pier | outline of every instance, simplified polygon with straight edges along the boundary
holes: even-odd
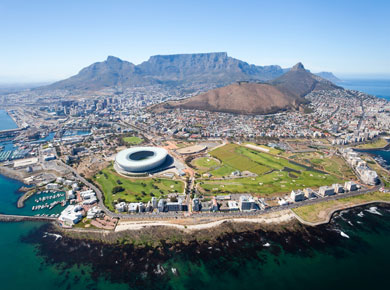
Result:
[[[52,222],[56,220],[58,218],[54,217],[36,216],[30,216],[14,215],[0,214],[0,221],[5,222],[12,222],[31,221],[37,221]]]

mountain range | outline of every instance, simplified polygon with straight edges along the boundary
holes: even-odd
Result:
[[[158,84],[168,86],[190,86],[194,84],[212,85],[214,87],[221,87],[239,81],[268,81],[280,77],[290,69],[284,69],[277,65],[263,66],[254,65],[228,56],[226,52],[217,52],[215,53],[181,54],[171,55],[158,55],[152,56],[146,61],[138,65],[125,61],[113,56],[109,56],[105,61],[95,63],[83,69],[76,75],[64,80],[56,82],[52,84],[38,88],[38,90],[76,90],[95,91],[107,88],[118,88],[122,89],[139,86],[144,86]],[[321,73],[326,77],[335,77],[330,73]]]
[[[150,109],[156,112],[178,108],[221,112],[245,114],[267,114],[290,109],[296,109],[303,104],[309,103],[304,97],[312,91],[323,90],[330,90],[343,89],[331,82],[311,73],[299,62],[287,72],[275,79],[265,83],[247,82],[239,82],[223,87],[214,89],[202,94],[179,101],[169,101],[155,106]]]

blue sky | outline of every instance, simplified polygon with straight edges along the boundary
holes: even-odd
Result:
[[[113,55],[137,64],[148,59],[150,55],[161,54],[226,51],[231,56],[258,65],[278,64],[284,67],[289,67],[300,61],[311,71],[331,71],[340,76],[357,76],[390,77],[390,1],[351,1],[347,0],[307,1],[245,1],[205,1],[201,0],[163,1],[108,1],[90,0],[38,1],[0,0],[0,83],[58,80],[75,74],[82,68],[94,62],[106,59],[107,55]]]

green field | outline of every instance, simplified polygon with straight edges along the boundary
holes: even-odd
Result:
[[[259,163],[252,160],[251,157],[250,151],[256,152],[254,150],[250,150],[244,147],[234,144],[229,144],[218,148],[210,152],[210,156],[211,155],[223,162],[223,165],[227,165],[235,170],[245,171],[249,171],[255,173],[259,175],[263,174],[268,171],[270,171],[270,168],[264,165]],[[218,176],[215,171],[211,174]]]
[[[335,155],[329,156],[325,156],[325,154],[321,152],[317,151],[318,152],[296,153],[293,155],[289,156],[289,158],[295,160],[300,163],[304,164],[308,166],[312,166],[320,170],[325,171],[340,177],[344,179],[357,179],[351,169],[341,157]]]
[[[268,153],[273,155],[277,155],[283,152],[284,151],[275,148],[264,145],[260,145],[255,143],[246,143],[244,144],[249,144],[262,148],[269,150],[269,152]]]
[[[197,169],[200,172],[198,173],[202,173],[207,172],[219,166],[220,164],[220,163],[217,159],[210,157],[201,157],[193,160],[192,163]]]
[[[143,139],[139,137],[135,136],[131,136],[129,137],[125,137],[124,136],[123,141],[130,145],[137,145],[143,142]]]
[[[173,192],[177,192],[182,193],[184,190],[184,184],[182,181],[178,181],[167,179],[152,178],[136,179],[131,179],[118,175],[114,170],[112,166],[104,169],[93,177],[94,182],[98,184],[102,190],[104,195],[104,203],[110,210],[114,211],[114,203],[121,200],[128,202],[146,202],[150,200],[152,196],[159,198]],[[117,186],[121,186],[126,190],[113,194],[112,192],[113,188]]]
[[[306,187],[318,187],[324,185],[328,185],[342,181],[342,179],[334,175],[324,173],[296,163],[292,163],[288,160],[281,157],[261,152],[234,144],[229,144],[210,152],[211,155],[217,158],[221,161],[222,165],[210,172],[216,177],[226,177],[230,175],[232,171],[237,170],[243,171],[246,170],[257,174],[257,177],[232,178],[221,180],[214,180],[212,179],[204,180],[200,183],[200,187],[210,194],[221,193],[244,193],[248,192],[255,193],[259,193],[267,195],[271,195],[275,193],[288,192],[294,189],[302,189]]]

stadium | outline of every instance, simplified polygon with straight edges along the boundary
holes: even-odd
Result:
[[[143,174],[157,170],[160,166],[164,164],[167,159],[168,153],[165,149],[156,147],[133,147],[121,151],[116,155],[115,162],[115,168],[119,173],[139,175],[137,174]]]

